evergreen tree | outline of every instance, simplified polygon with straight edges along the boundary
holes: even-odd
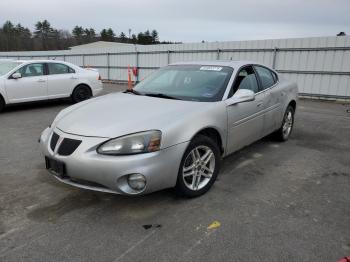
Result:
[[[41,43],[42,47],[43,50],[47,50],[49,49],[49,45],[48,40],[51,35],[51,34],[53,31],[50,24],[47,20],[43,20],[45,21],[38,21],[35,26],[35,30],[34,35],[35,37],[41,39]]]
[[[100,32],[100,36],[96,36],[96,31],[92,28],[84,28],[78,25],[74,27],[72,31],[70,32],[66,30],[57,29],[53,28],[47,20],[39,21],[35,24],[35,29],[33,33],[27,28],[18,23],[16,25],[10,21],[6,21],[0,28],[0,51],[25,51],[34,50],[32,51],[41,50],[58,50],[67,49],[73,45],[89,43],[100,40],[105,41],[110,41],[112,42],[117,41],[136,44],[160,44],[158,32],[155,29],[150,32],[149,30],[136,34],[132,34],[129,38],[123,31],[116,39],[114,31],[110,28],[104,29]],[[164,41],[160,43],[172,43]]]
[[[96,35],[96,33],[94,29],[92,28],[88,29],[87,27],[85,30],[84,28],[84,42],[86,43],[90,43],[94,41],[95,41]]]
[[[136,35],[134,34],[132,34],[131,39],[131,43],[136,44],[138,43],[138,40]]]
[[[83,27],[79,26],[75,26],[73,30],[72,31],[72,35],[73,35],[75,39],[77,44],[79,45],[83,43],[83,39],[84,31]]]
[[[121,32],[120,36],[119,37],[119,41],[123,43],[124,43],[128,42],[128,38],[126,36],[124,32]]]
[[[152,43],[154,44],[159,43],[159,39],[158,32],[156,30],[152,30],[151,35],[152,39]]]
[[[102,41],[107,41],[112,42],[116,39],[114,39],[115,35],[113,30],[110,28],[108,29],[103,29],[100,34],[101,38],[99,39]]]

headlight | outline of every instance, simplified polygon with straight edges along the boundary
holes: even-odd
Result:
[[[147,131],[128,135],[110,140],[102,144],[97,148],[97,152],[101,154],[110,155],[124,155],[144,153],[152,152],[160,150],[161,140],[161,131],[157,130]]]

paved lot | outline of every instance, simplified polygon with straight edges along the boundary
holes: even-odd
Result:
[[[66,101],[13,107],[0,114],[0,261],[179,261],[335,261],[346,255],[350,255],[350,114],[345,111],[350,107],[345,105],[321,102],[300,101],[294,133],[287,143],[277,143],[266,138],[225,159],[222,172],[212,189],[205,195],[199,198],[188,200],[177,198],[170,189],[142,197],[126,197],[80,190],[59,183],[46,172],[37,142],[40,133],[61,109],[69,105]],[[106,92],[121,89],[116,86],[106,85]],[[146,230],[143,225],[154,225]]]

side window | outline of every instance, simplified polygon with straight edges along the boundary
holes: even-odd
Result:
[[[273,72],[266,68],[265,67],[255,66],[255,68],[260,79],[262,87],[263,90],[268,88],[275,84],[277,82],[272,74]]]
[[[40,63],[32,63],[34,64],[29,64],[22,67],[16,71],[16,73],[20,73],[22,77],[27,77],[40,76],[44,75],[44,64]]]
[[[251,65],[240,70],[238,74],[235,79],[235,82],[233,86],[233,90],[232,94],[233,94],[239,89],[246,89],[251,90],[255,93],[257,93],[259,91],[257,79],[254,71]]]
[[[73,69],[66,65],[58,63],[48,63],[48,67],[49,73],[50,75],[57,74],[65,74],[74,73],[75,71]]]

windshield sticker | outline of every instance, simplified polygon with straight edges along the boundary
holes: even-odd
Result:
[[[214,66],[204,66],[200,67],[200,70],[207,71],[221,71],[222,69],[222,67]]]

